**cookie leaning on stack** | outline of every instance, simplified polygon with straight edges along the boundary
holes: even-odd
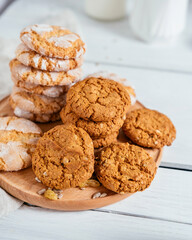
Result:
[[[16,116],[27,118],[34,121],[43,122],[54,121],[60,118],[59,113],[61,109],[65,104],[65,95],[71,85],[81,79],[82,73],[81,66],[83,62],[83,55],[85,52],[85,44],[78,35],[62,27],[42,24],[43,25],[34,25],[24,28],[21,32],[20,36],[22,43],[16,48],[16,59],[13,59],[10,63],[10,68],[12,76],[12,79],[16,87],[13,91],[10,98],[10,103]],[[50,111],[50,102],[53,107]]]
[[[120,129],[125,119],[125,115],[127,111],[131,104],[130,96],[124,87],[119,83],[114,81],[109,78],[100,76],[96,77],[90,74],[87,78],[71,87],[67,94],[66,105],[62,110],[60,114],[62,119],[63,123],[71,122],[77,126],[82,128],[88,132],[92,139],[95,148],[103,147],[108,145],[116,140]]]

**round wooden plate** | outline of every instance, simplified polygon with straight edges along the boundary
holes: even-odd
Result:
[[[0,186],[4,189],[9,193],[15,197],[30,204],[46,208],[59,210],[72,211],[85,210],[99,208],[119,201],[133,195],[128,193],[123,195],[117,194],[107,189],[102,186],[95,188],[87,187],[84,191],[77,188],[73,188],[67,189],[62,192],[63,196],[60,200],[53,201],[46,198],[36,193],[41,189],[46,188],[40,183],[35,180],[35,176],[31,168],[30,168],[16,172],[0,172]],[[14,114],[10,107],[8,101],[8,97],[0,101],[0,116],[10,116]],[[151,154],[158,167],[161,160],[162,153],[162,149],[146,149]],[[59,121],[54,123],[38,124],[44,132],[48,130],[56,125],[61,124],[61,122]],[[103,198],[92,199],[93,194],[97,192],[107,193],[107,196]],[[126,138],[120,130],[120,134],[118,138],[118,142],[125,142]],[[144,107],[141,103],[137,102],[131,109],[131,110]]]

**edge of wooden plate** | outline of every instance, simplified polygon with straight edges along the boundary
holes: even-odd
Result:
[[[76,188],[67,189],[63,191],[63,198],[55,201],[50,200],[38,194],[37,192],[46,187],[39,183],[35,180],[35,176],[31,168],[29,168],[16,172],[0,172],[0,186],[9,193],[15,197],[30,204],[38,206],[45,208],[57,210],[72,211],[76,211],[92,209],[103,207],[114,203],[124,199],[132,195],[134,193],[127,193],[122,195],[113,192],[101,186],[97,188],[87,188],[83,190]],[[8,116],[14,115],[9,105],[8,100],[8,96],[0,101],[0,116]],[[154,149],[148,151],[153,153],[157,166],[158,167],[160,165],[163,149]],[[60,121],[53,123],[49,124],[37,124],[45,131],[61,123]],[[107,193],[107,196],[103,198],[92,199],[92,196],[97,192],[103,192]],[[144,107],[138,100],[136,104],[131,110]],[[30,181],[27,180],[30,179]]]

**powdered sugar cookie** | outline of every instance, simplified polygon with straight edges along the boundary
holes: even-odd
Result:
[[[30,67],[26,66],[21,63],[16,59],[13,59],[10,63],[10,69],[13,76],[19,80],[29,82],[35,84],[46,85],[44,86],[67,85],[76,82],[80,80],[82,76],[82,72],[81,68],[77,68],[66,72],[53,72],[43,71]]]
[[[24,90],[28,92],[35,93],[35,94],[44,95],[50,97],[59,97],[61,96],[68,91],[71,85],[55,86],[47,86],[34,84],[24,81],[19,80],[12,76],[12,79],[16,87],[22,88]]]
[[[41,137],[42,133],[41,129],[34,123],[28,120],[22,118],[12,117],[0,117],[0,170],[9,171],[17,171],[21,169],[26,168],[31,165],[31,156],[35,149],[36,144],[39,138]]]
[[[40,54],[51,57],[54,57],[66,59],[73,58],[77,58],[84,54],[85,52],[85,45],[78,34],[72,32],[62,27],[43,24],[37,24],[35,25],[29,26],[25,28],[22,30],[20,35],[21,41],[31,49],[35,51]]]
[[[60,115],[58,111],[58,113],[48,114],[36,114],[26,111],[22,109],[17,106],[16,105],[12,100],[10,100],[10,104],[14,111],[15,116],[31,120],[31,121],[43,123],[52,122],[60,120]]]
[[[17,47],[16,52],[16,58],[22,63],[27,66],[29,66],[38,69],[48,71],[69,71],[69,70],[77,68],[81,66],[83,62],[83,58],[81,55],[79,58],[69,59],[63,60],[63,59],[47,57],[39,54],[36,52],[30,49],[25,45],[23,44],[21,44]]]
[[[60,97],[56,98],[52,98],[42,95],[35,94],[24,91],[20,88],[14,87],[10,97],[10,101],[12,101],[20,108],[26,111],[36,114],[50,114],[55,113],[60,111],[65,104],[66,99],[65,101],[66,96],[64,95]]]
[[[108,79],[113,80],[120,83],[125,86],[126,89],[130,96],[131,100],[131,105],[134,105],[136,101],[136,94],[133,86],[128,81],[126,78],[122,78],[118,76],[118,75],[114,73],[110,73],[105,71],[102,71],[98,72],[88,75],[88,77],[93,77],[103,79]]]

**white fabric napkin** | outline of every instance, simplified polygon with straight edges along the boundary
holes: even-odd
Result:
[[[13,57],[14,59],[14,53],[16,48],[19,43],[19,39],[10,39],[0,38],[0,100],[6,96],[11,92],[11,89],[13,84],[11,80],[11,76],[9,68],[9,62]],[[81,30],[77,20],[74,13],[69,9],[62,9],[62,13],[60,14],[56,13],[55,16],[53,12],[51,16],[49,16],[45,17],[41,22],[38,21],[37,23],[41,23],[53,25],[63,26],[74,32],[78,33],[82,38]],[[11,196],[7,193],[1,188],[0,189],[0,217],[2,217],[19,208],[23,203],[22,201],[18,200]]]

